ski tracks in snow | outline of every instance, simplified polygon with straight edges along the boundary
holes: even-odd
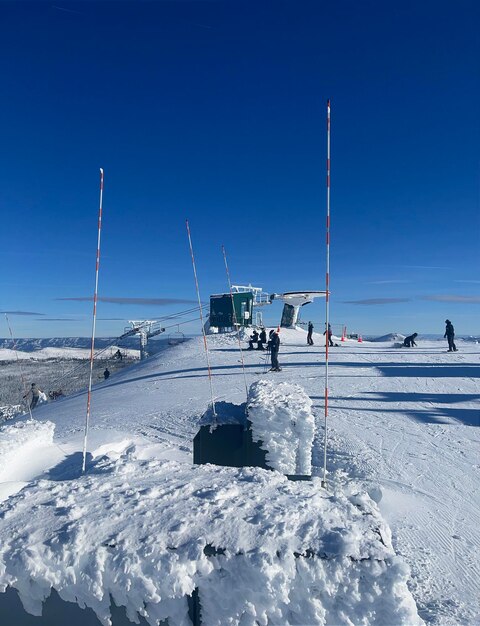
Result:
[[[351,349],[335,353],[332,358],[329,421],[329,470],[342,481],[354,479],[364,483],[391,526],[395,548],[412,569],[411,587],[421,615],[426,622],[440,626],[480,623],[480,569],[477,562],[480,539],[479,474],[478,470],[479,430],[475,425],[448,417],[451,408],[470,411],[479,398],[474,379],[462,377],[462,368],[458,365],[458,376],[443,354],[401,353],[408,363],[391,364],[391,353],[378,349],[375,355],[362,355],[359,348],[354,362]],[[316,405],[318,429],[314,459],[319,466],[323,453],[323,404],[317,390],[315,397],[321,401]],[[468,361],[480,361],[477,354],[471,354]],[[370,371],[365,375],[364,363],[369,363]],[[351,378],[345,376],[346,371],[353,372]]]

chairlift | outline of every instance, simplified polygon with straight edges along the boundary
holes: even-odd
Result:
[[[168,337],[168,344],[174,346],[172,345],[177,345],[185,341],[185,337],[184,333],[180,332],[179,325],[177,325],[177,331],[169,334]]]

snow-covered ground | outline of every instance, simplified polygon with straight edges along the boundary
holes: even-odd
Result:
[[[86,404],[85,393],[36,408],[34,425],[16,420],[3,427],[0,466],[0,585],[17,587],[27,609],[36,612],[53,586],[63,598],[92,606],[107,624],[108,593],[132,613],[144,602],[151,614],[185,623],[184,597],[199,585],[207,624],[221,624],[244,611],[241,624],[415,624],[415,610],[405,586],[406,581],[423,621],[437,625],[478,624],[480,619],[480,574],[478,561],[480,541],[480,407],[480,346],[471,342],[458,342],[459,352],[448,355],[444,342],[426,340],[413,349],[394,348],[392,343],[342,342],[330,352],[328,491],[321,490],[320,480],[292,484],[275,471],[191,466],[192,441],[209,401],[209,387],[200,338],[168,349],[101,382],[93,392],[88,474],[79,476]],[[316,426],[313,448],[313,475],[320,476],[323,457],[323,337],[314,334],[315,346],[307,347],[304,331],[281,331],[280,373],[265,373],[261,352],[245,352],[247,386],[261,379],[300,385],[310,397]],[[241,405],[245,400],[245,386],[236,338],[220,335],[209,337],[216,399]],[[307,550],[344,559],[289,559],[292,551],[305,556]],[[208,557],[201,549],[208,544],[224,551]],[[214,610],[222,603],[229,616]],[[173,588],[177,596],[166,601]]]

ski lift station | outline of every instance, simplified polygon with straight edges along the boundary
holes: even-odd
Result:
[[[275,299],[284,303],[280,326],[286,328],[294,328],[297,323],[301,307],[312,302],[315,298],[327,296],[325,291],[291,291],[280,294],[268,294],[258,287],[233,285],[231,294],[218,294],[210,296],[210,327],[216,328],[221,332],[226,332],[236,327],[263,326],[263,318],[261,308],[272,304]]]

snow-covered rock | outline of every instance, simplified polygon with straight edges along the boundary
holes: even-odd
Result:
[[[116,460],[101,458],[89,467],[87,474],[76,480],[40,480],[7,501],[0,519],[0,589],[16,588],[27,612],[41,615],[42,603],[54,587],[62,599],[92,608],[104,626],[110,625],[110,598],[119,606],[125,606],[130,621],[141,615],[152,625],[167,619],[169,626],[186,626],[189,622],[186,597],[198,589],[203,623],[209,626],[275,624],[379,624],[413,625],[421,623],[407,585],[409,569],[393,552],[389,530],[371,499],[365,494],[347,495],[326,493],[319,481],[291,482],[280,473],[254,468],[224,468],[208,465],[194,466],[167,460],[139,460],[133,447]]]

